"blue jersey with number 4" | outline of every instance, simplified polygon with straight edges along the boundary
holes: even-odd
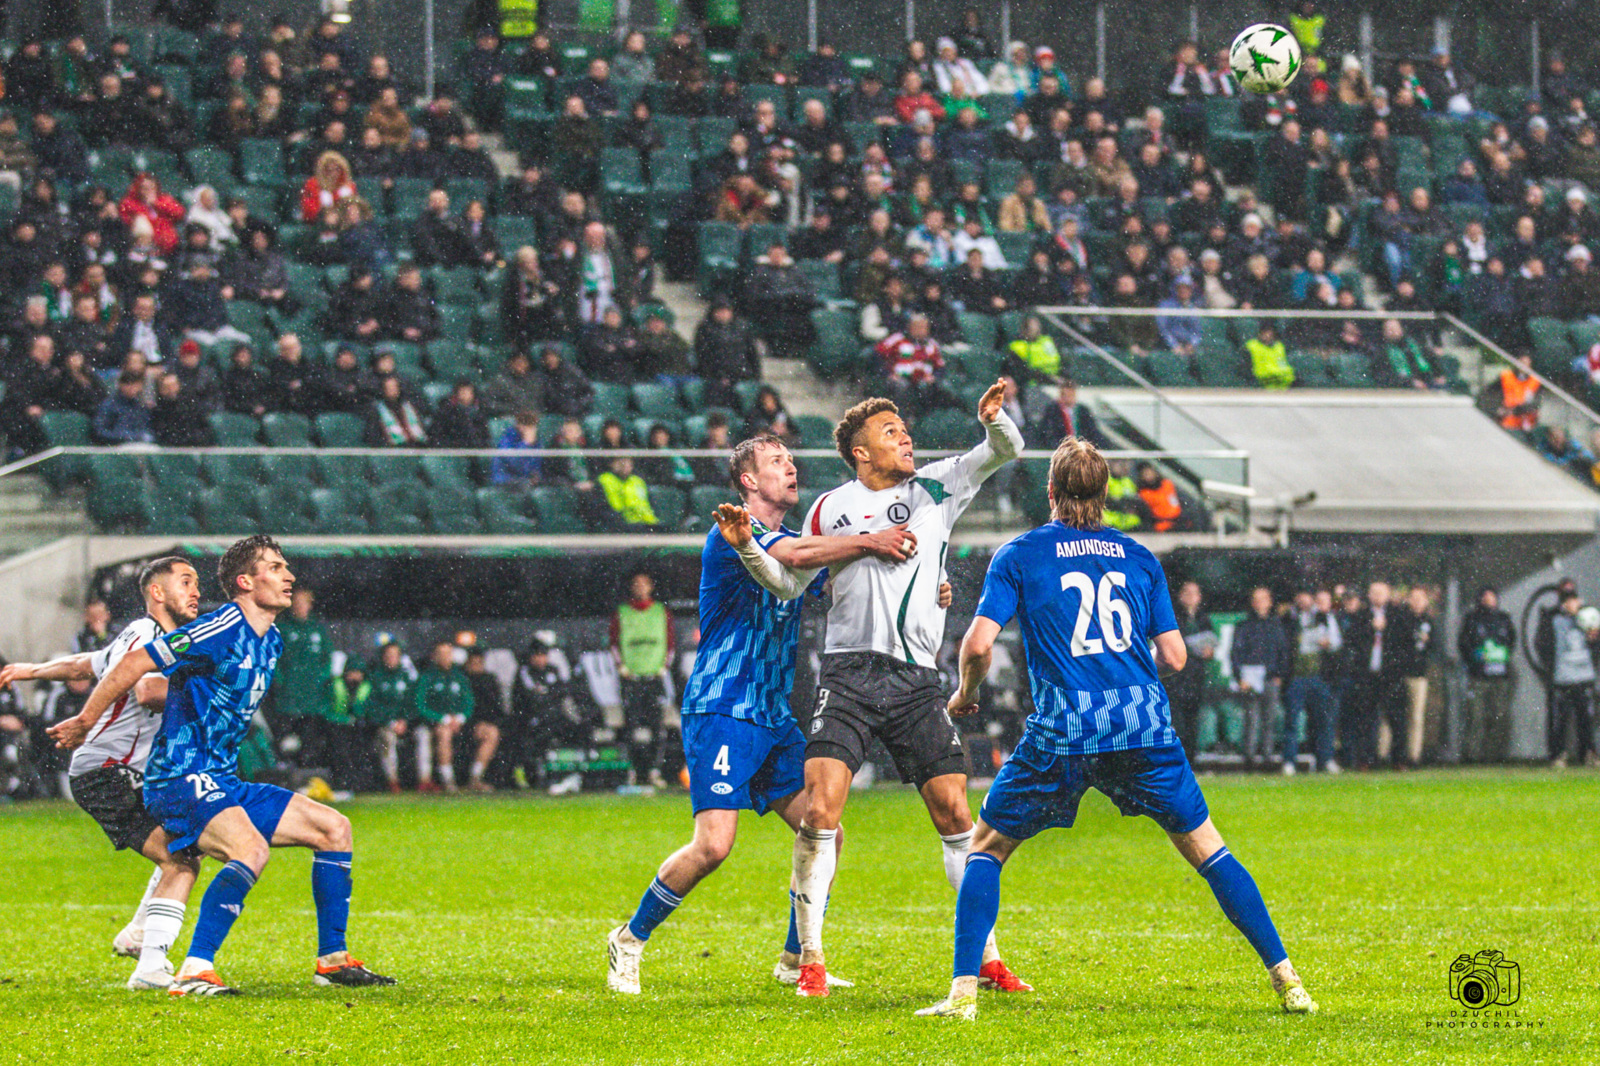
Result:
[[[170,679],[161,734],[156,738],[146,770],[146,784],[158,785],[196,774],[235,774],[238,753],[256,710],[269,688],[284,644],[275,625],[259,636],[236,604],[231,603],[145,645],[157,668]]]
[[[784,602],[758,584],[745,569],[736,552],[715,527],[709,532],[702,556],[702,576],[699,593],[700,642],[691,676],[686,686],[681,710],[682,714],[721,714],[775,728],[793,721],[790,700],[803,597]],[[783,527],[770,531],[755,523],[754,538],[763,549],[796,533]],[[817,573],[807,591],[819,595],[828,575],[825,570]]]
[[[1175,744],[1169,702],[1148,643],[1156,635],[1178,629],[1165,576],[1154,555],[1122,533],[1108,529],[1084,532],[1054,521],[1016,538],[998,551],[990,564],[977,614],[1004,626],[1015,616],[1019,619],[1035,708],[1026,725],[1024,741],[1051,752],[1068,756]]]

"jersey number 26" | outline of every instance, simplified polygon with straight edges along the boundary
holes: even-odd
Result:
[[[1071,654],[1075,657],[1101,654],[1108,650],[1114,653],[1126,652],[1133,644],[1133,617],[1127,602],[1117,595],[1114,590],[1127,587],[1126,575],[1118,571],[1108,571],[1101,577],[1097,588],[1088,574],[1074,571],[1061,576],[1061,591],[1075,590],[1079,595],[1079,608],[1071,639]],[[1101,637],[1088,636],[1096,614]]]

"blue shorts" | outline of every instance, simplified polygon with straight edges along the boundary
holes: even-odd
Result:
[[[1208,808],[1180,744],[1086,755],[1061,755],[1040,750],[1024,741],[1004,763],[982,804],[981,817],[987,825],[1013,840],[1026,840],[1048,828],[1070,828],[1074,823],[1081,797],[1091,787],[1107,795],[1124,816],[1147,815],[1169,833],[1187,833],[1199,827],[1209,817]]]
[[[280,821],[295,792],[274,785],[243,782],[230,774],[192,774],[178,780],[157,785],[146,781],[144,797],[146,808],[161,821],[162,826],[173,838],[168,849],[175,853],[193,846],[209,823],[222,811],[232,807],[241,808],[259,833],[270,843]]]
[[[695,713],[682,715],[682,736],[694,813],[716,809],[738,810],[749,809],[763,816],[776,801],[804,790],[804,768],[805,738],[792,720],[776,728],[715,713]]]

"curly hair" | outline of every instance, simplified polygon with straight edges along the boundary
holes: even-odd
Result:
[[[859,443],[858,439],[869,419],[881,413],[899,414],[897,405],[889,399],[880,397],[863,400],[847,410],[834,431],[834,440],[837,450],[845,464],[853,471],[857,466],[853,455],[853,448]]]

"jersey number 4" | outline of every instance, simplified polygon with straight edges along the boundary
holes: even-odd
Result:
[[[1071,641],[1071,654],[1075,657],[1101,654],[1108,650],[1114,653],[1122,653],[1131,648],[1133,639],[1133,617],[1127,602],[1117,595],[1115,590],[1127,587],[1126,575],[1118,571],[1109,571],[1100,578],[1098,590],[1088,574],[1073,571],[1061,577],[1061,591],[1073,590],[1079,593],[1079,607]],[[1090,637],[1089,632],[1097,614],[1101,637]]]

